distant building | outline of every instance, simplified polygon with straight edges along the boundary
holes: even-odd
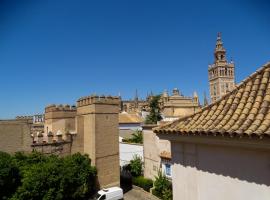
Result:
[[[194,113],[200,109],[200,105],[198,96],[196,92],[194,92],[193,97],[191,97],[185,96],[180,93],[179,89],[175,88],[174,88],[171,95],[165,90],[162,94],[160,98],[159,104],[162,116],[168,121],[177,119],[177,118],[186,116]],[[135,96],[134,100],[122,100],[121,107],[121,111],[133,114],[137,114],[136,113],[141,115],[143,119],[145,118],[144,113],[145,113],[149,112],[150,108],[150,103],[154,95],[152,93],[145,98],[147,99],[143,100],[143,99],[139,100],[137,92],[137,90]]]
[[[224,47],[223,48],[223,43],[221,39],[221,33],[218,33],[218,35],[214,54],[215,58],[215,60],[213,64],[208,67],[209,86],[210,90],[210,94],[211,102],[214,102],[221,98],[224,95],[233,89],[234,89],[235,85],[235,67],[233,62],[228,63],[226,57],[226,51]]]
[[[164,117],[168,119],[169,118],[176,118],[183,117],[188,115],[193,114],[200,109],[199,99],[197,94],[195,91],[193,97],[191,97],[183,96],[177,88],[174,88],[171,95],[165,90],[162,95],[160,101],[161,107],[161,111]]]
[[[139,99],[137,89],[135,95],[134,99],[128,100],[121,100],[120,109],[121,112],[134,113],[142,113],[140,112],[145,111],[149,110],[149,104],[150,96],[146,96],[148,97],[144,100],[145,99]]]
[[[44,115],[42,114],[35,114],[37,115],[33,115],[33,123],[42,123],[40,124],[44,123]]]

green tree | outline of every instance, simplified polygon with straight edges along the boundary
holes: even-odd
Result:
[[[172,200],[172,185],[171,183],[164,174],[160,171],[158,172],[158,176],[155,177],[154,186],[153,194],[158,197],[162,199],[163,200]]]
[[[64,199],[82,199],[88,195],[89,194],[93,193],[95,189],[96,177],[97,172],[95,167],[91,167],[91,161],[87,155],[82,155],[78,153],[71,156],[64,157],[63,170],[62,172],[63,178],[61,181],[61,190],[66,191],[64,194]]]
[[[87,155],[82,155],[78,153],[73,155],[62,158],[55,156],[45,156],[36,152],[29,155],[20,154],[16,154],[14,159],[18,165],[23,165],[20,167],[22,176],[22,185],[18,188],[16,192],[12,198],[13,200],[18,199],[23,200],[29,199],[36,200],[40,199],[47,200],[54,199],[58,200],[65,199],[85,199],[93,192],[96,178],[96,169],[93,167],[91,167],[91,161]]]
[[[12,158],[13,157],[8,154],[3,152],[0,152],[0,199],[8,199],[16,190],[20,183],[20,180],[19,169],[15,163],[14,162]]]
[[[136,177],[142,175],[143,162],[142,161],[141,157],[137,155],[135,155],[132,160],[131,159],[129,166],[130,164],[130,171],[132,175],[132,176]]]
[[[160,100],[161,95],[155,95],[157,96],[153,96],[149,106],[150,108],[150,112],[148,116],[146,118],[145,123],[148,124],[155,124],[162,119],[160,112],[159,100]]]

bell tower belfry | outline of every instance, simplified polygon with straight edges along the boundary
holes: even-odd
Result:
[[[235,67],[233,61],[229,62],[227,62],[226,55],[226,51],[224,47],[223,48],[223,43],[221,39],[221,33],[218,33],[214,55],[215,60],[213,64],[208,66],[208,73],[210,94],[211,102],[214,102],[219,99],[228,92],[232,90],[235,86]]]

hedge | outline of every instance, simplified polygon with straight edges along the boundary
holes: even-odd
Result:
[[[146,191],[148,192],[151,190],[149,189],[153,187],[153,181],[150,179],[142,177],[144,176],[139,176],[137,177],[133,177],[132,179],[132,183],[137,186],[142,188]]]

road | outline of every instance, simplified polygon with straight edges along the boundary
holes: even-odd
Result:
[[[133,189],[124,194],[124,200],[159,200],[159,199],[151,195],[146,192],[136,189]]]

